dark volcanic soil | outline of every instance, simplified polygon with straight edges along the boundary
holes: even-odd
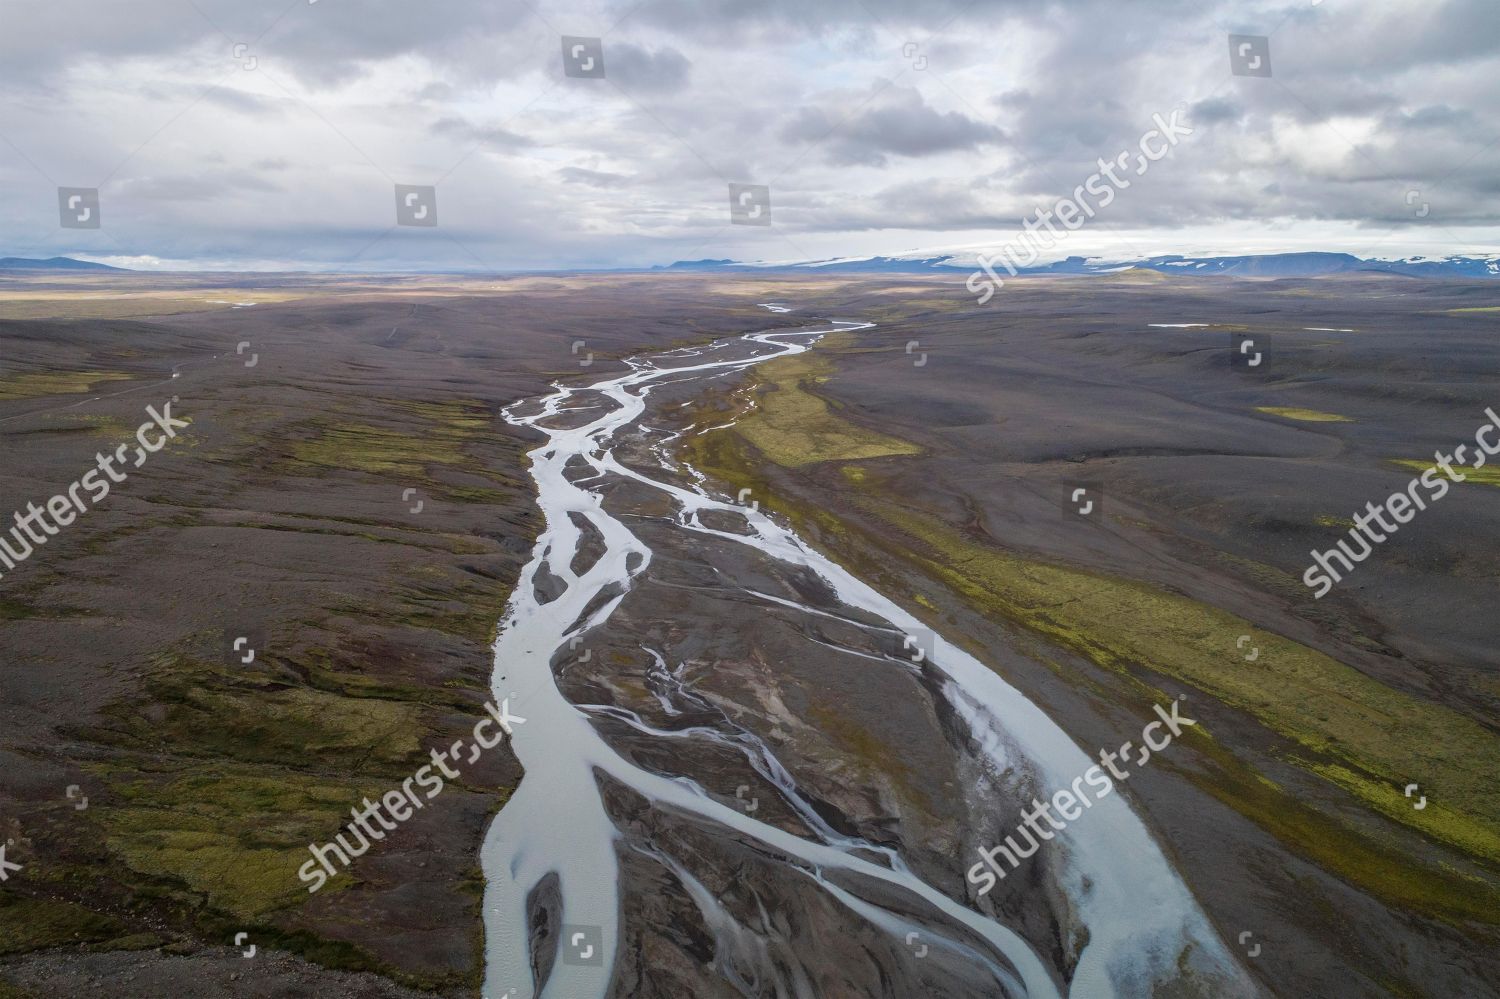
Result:
[[[1435,504],[1319,602],[1298,582],[1311,547],[1331,548],[1352,512],[1395,491],[1414,473],[1395,465],[1468,440],[1500,397],[1495,313],[1453,311],[1497,305],[1495,284],[1362,278],[1298,281],[1112,279],[1016,281],[981,309],[954,282],[885,278],[764,279],[669,275],[376,287],[288,281],[292,302],[163,317],[0,320],[0,512],[63,492],[168,399],[189,428],[0,581],[0,839],[15,870],[0,889],[0,999],[46,995],[343,996],[476,995],[481,966],[479,841],[521,774],[505,746],[483,757],[411,821],[310,897],[296,877],[308,843],[329,841],[361,799],[400,785],[438,748],[466,737],[490,695],[492,633],[537,528],[521,438],[497,413],[560,378],[604,378],[626,354],[832,316],[880,324],[817,352],[830,366],[801,374],[798,419],[756,434],[751,425],[790,389],[758,374],[657,395],[648,434],[623,457],[651,469],[670,431],[743,423],[671,445],[730,496],[741,490],[978,657],[1048,712],[1089,755],[1137,735],[1152,706],[1182,693],[1202,728],[1124,788],[1244,967],[1274,996],[1500,995],[1496,800],[1475,791],[1500,755],[1500,657],[1491,636],[1500,598],[1500,488],[1476,481]],[[556,664],[573,702],[627,709],[649,724],[745,732],[772,746],[829,826],[900,850],[922,877],[958,899],[975,849],[1016,818],[954,751],[955,730],[897,641],[832,607],[819,582],[703,546],[675,550],[660,498],[621,489],[605,498],[655,550],[650,579],[627,597],[587,661]],[[609,811],[624,832],[625,930],[614,995],[738,995],[688,888],[693,878],[737,920],[776,923],[783,947],[823,953],[822,995],[974,995],[958,967],[916,961],[746,843],[607,785]],[[736,752],[710,743],[689,754],[600,710],[596,724],[620,752],[648,769],[691,776],[724,802],[797,832],[802,822]],[[1065,967],[1076,944],[1055,905],[1018,877],[985,900]],[[852,458],[831,444],[874,432],[921,453]],[[1234,333],[1256,337],[1264,370],[1231,368]],[[1098,516],[1082,520],[1067,504],[1078,483],[1103,492]],[[834,617],[785,612],[748,591],[791,597]],[[1434,807],[1414,814],[1400,788],[1411,780]],[[1265,653],[1253,660],[1234,641],[1243,629]],[[766,300],[796,305],[785,317],[755,307]]]
[[[406,988],[473,995],[481,966],[477,848],[487,821],[520,776],[507,748],[482,757],[414,819],[311,897],[296,876],[310,843],[330,840],[362,798],[401,785],[436,749],[467,735],[490,695],[490,639],[535,528],[521,441],[497,415],[501,405],[544,391],[550,379],[619,369],[618,355],[775,325],[742,291],[709,296],[681,281],[605,280],[584,285],[536,280],[472,295],[367,297],[332,286],[300,301],[157,318],[0,321],[0,431],[6,444],[0,507],[8,513],[62,492],[166,403],[191,427],[0,581],[0,811],[9,862],[22,864],[0,891],[0,978],[35,994],[85,994],[98,979],[115,995],[399,995]],[[227,961],[224,950],[243,931],[258,957]]]
[[[1134,798],[1226,939],[1259,954],[1246,964],[1275,995],[1500,995],[1500,856],[1492,781],[1500,748],[1500,657],[1493,638],[1500,593],[1500,494],[1495,478],[1462,484],[1420,513],[1320,602],[1300,580],[1312,549],[1326,550],[1347,534],[1351,514],[1400,490],[1441,450],[1472,441],[1500,396],[1495,284],[1375,278],[1300,281],[1169,280],[1154,278],[1017,281],[986,308],[916,296],[822,302],[832,315],[882,324],[824,352],[833,371],[800,385],[825,400],[837,419],[921,446],[922,453],[857,461],[797,452],[784,441],[796,427],[724,432],[720,442],[688,448],[731,494],[745,485],[842,561],[955,637],[1051,713],[1090,754],[1138,734],[1152,704],[1185,694],[1203,734],[1128,783]],[[1492,832],[1464,841],[1415,808],[1432,799]],[[1233,367],[1234,334],[1256,338],[1264,370]],[[761,412],[785,404],[757,372],[747,378]],[[1082,484],[1098,502],[1086,518],[1068,498]],[[725,414],[743,409],[743,398],[712,401]]]

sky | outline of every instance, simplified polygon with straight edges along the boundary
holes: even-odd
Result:
[[[177,269],[496,271],[647,266],[700,258],[781,261],[1005,246],[1031,214],[1068,196],[1119,153],[1135,153],[1158,114],[1191,130],[1048,252],[1052,257],[1336,250],[1371,257],[1500,253],[1500,3],[1495,0],[1069,0],[623,0],[598,4],[511,0],[0,0],[0,256],[75,256],[135,267]],[[768,186],[770,225],[736,224],[731,217],[730,183]],[[98,189],[96,228],[63,227],[58,187]],[[434,187],[424,224],[398,224],[398,184]],[[563,36],[597,40],[603,58],[569,76]]]

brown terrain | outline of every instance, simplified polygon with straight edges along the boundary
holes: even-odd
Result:
[[[1018,281],[981,309],[950,278],[638,275],[509,279],[72,278],[0,288],[0,355],[1,510],[64,491],[168,399],[190,428],[0,582],[0,817],[17,871],[0,890],[0,998],[109,991],[122,996],[476,995],[482,971],[479,841],[522,773],[503,747],[315,896],[296,880],[308,843],[328,841],[362,798],[401,784],[435,748],[465,737],[492,694],[489,642],[538,529],[522,435],[498,411],[561,380],[596,380],[623,370],[619,357],[835,317],[878,324],[729,378],[672,386],[652,398],[651,428],[684,433],[670,451],[725,497],[741,491],[1021,690],[1092,756],[1139,733],[1153,706],[1181,695],[1199,726],[1123,788],[1227,944],[1265,995],[1500,996],[1500,816],[1492,786],[1500,754],[1500,660],[1491,635],[1500,597],[1500,479],[1484,469],[1423,512],[1321,601],[1300,582],[1310,549],[1332,548],[1353,512],[1398,490],[1441,449],[1469,441],[1500,397],[1494,285],[1371,277],[1306,281],[1182,280],[1130,275]],[[769,745],[829,827],[892,847],[942,892],[1021,929],[1062,970],[1077,956],[1063,903],[1041,898],[1042,863],[980,900],[962,874],[1015,816],[974,769],[925,677],[891,667],[903,649],[842,612],[816,578],[781,572],[720,541],[684,546],[659,495],[625,486],[607,496],[654,551],[651,576],[624,601],[587,663],[556,665],[569,700]],[[673,856],[742,924],[770,905],[790,956],[821,963],[819,995],[984,995],[963,973],[879,937],[749,842],[606,784],[609,814],[623,830],[624,932],[613,996],[739,995]],[[729,744],[667,742],[596,713],[608,742],[643,770],[690,777],[724,802],[801,836],[808,828]],[[1234,334],[1256,337],[1269,363],[1255,372],[1230,366]],[[639,470],[658,466],[657,437],[626,442],[619,455]],[[753,593],[775,593],[827,612],[823,618],[769,606]],[[1102,502],[1082,516],[1070,495],[1081,484]],[[1185,974],[1172,995],[1219,994]],[[665,678],[645,649],[682,671]]]
[[[374,283],[297,281],[270,289],[169,278],[200,304],[176,315],[138,314],[158,278],[115,277],[11,282],[5,307],[53,316],[0,321],[0,429],[7,446],[0,505],[19,512],[68,488],[166,402],[191,425],[86,514],[0,580],[0,812],[11,862],[24,865],[0,891],[0,994],[74,994],[105,981],[116,995],[344,995],[473,994],[481,966],[477,849],[485,824],[520,776],[507,749],[486,756],[405,827],[314,896],[296,878],[310,842],[329,841],[361,798],[400,784],[437,748],[467,734],[489,699],[490,640],[536,527],[521,441],[497,415],[501,405],[544,390],[550,379],[618,366],[614,355],[730,335],[767,325],[743,289],[706,294],[696,281],[388,282],[396,290],[372,295]],[[231,946],[238,932],[274,962],[274,986]],[[267,302],[235,310],[202,299]],[[111,301],[131,318],[99,317]],[[73,319],[72,293],[90,296]]]
[[[1153,706],[1183,695],[1199,725],[1187,742],[1130,778],[1130,793],[1231,948],[1239,944],[1246,966],[1273,995],[1500,995],[1500,815],[1491,785],[1500,759],[1500,665],[1491,622],[1500,602],[1500,477],[1482,468],[1413,520],[1321,601],[1300,581],[1311,551],[1332,548],[1367,501],[1381,502],[1444,452],[1472,440],[1500,396],[1493,285],[1371,277],[1312,281],[1169,280],[1153,274],[1015,282],[983,310],[955,300],[936,307],[861,293],[825,308],[881,326],[825,342],[812,361],[773,362],[706,404],[718,414],[755,412],[685,448],[695,466],[792,520],[807,538],[1001,672],[1093,754],[1138,734]],[[1231,367],[1232,333],[1256,337],[1268,360],[1263,373]],[[1089,517],[1069,497],[1083,483],[1097,502]],[[995,835],[964,830],[963,858]]]

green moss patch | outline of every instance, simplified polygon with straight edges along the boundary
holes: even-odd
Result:
[[[450,433],[461,435],[469,435],[483,431],[491,426],[495,418],[489,412],[483,403],[476,400],[451,400],[442,402],[421,402],[409,401],[395,404],[397,408],[430,422],[440,425]]]
[[[1465,476],[1463,484],[1473,483],[1500,487],[1500,465],[1488,464],[1481,468],[1476,469],[1454,464],[1455,473]],[[1405,459],[1397,459],[1390,462],[1395,466],[1418,473],[1424,472],[1433,466],[1432,461]],[[1440,481],[1450,481],[1445,474]]]
[[[1493,793],[1493,774],[1500,771],[1500,739],[1460,713],[1399,692],[1325,655],[1210,606],[1144,584],[1023,559],[971,542],[931,518],[866,501],[861,504],[869,513],[884,517],[920,544],[927,568],[978,607],[1028,628],[1102,666],[1127,674],[1143,669],[1184,681],[1241,710],[1352,776],[1340,784],[1376,810],[1491,863],[1500,862],[1500,801]],[[1403,787],[1413,773],[1420,774],[1428,798],[1445,803],[1442,809],[1389,809],[1386,789]],[[1253,665],[1232,652],[1240,635],[1249,635],[1262,652]]]
[[[221,912],[248,919],[300,902],[308,895],[296,872],[308,858],[307,844],[323,841],[348,819],[347,809],[363,795],[376,794],[381,788],[277,771],[270,774],[237,767],[223,774],[195,773],[177,777],[143,779],[117,784],[112,789],[123,803],[90,811],[105,829],[107,847],[135,872],[183,884]],[[335,890],[348,879],[334,879],[323,891]]]
[[[43,371],[18,373],[0,377],[0,400],[16,400],[50,396],[80,394],[92,391],[96,386],[115,381],[130,380],[136,377],[123,371]]]
[[[1358,885],[1402,909],[1453,922],[1494,922],[1500,895],[1493,885],[1446,868],[1439,871],[1418,863],[1398,849],[1371,840],[1310,806],[1303,798],[1250,769],[1200,729],[1188,733],[1194,748],[1211,760],[1207,772],[1187,774],[1197,787],[1253,822],[1298,853],[1351,884]]]
[[[324,842],[347,820],[349,807],[363,795],[379,793],[394,778],[406,773],[420,753],[419,734],[427,730],[425,705],[278,684],[262,675],[234,677],[182,656],[158,656],[147,684],[149,702],[121,702],[105,710],[110,726],[87,734],[127,750],[171,753],[93,768],[111,791],[87,813],[103,830],[106,848],[134,872],[192,892],[217,911],[247,920],[304,900],[307,892],[296,876],[310,842]],[[338,776],[326,775],[331,760]]]
[[[395,771],[419,754],[418,733],[422,730],[420,706],[395,701],[349,696],[301,687],[272,687],[269,683],[234,679],[197,664],[173,660],[170,668],[160,670],[147,685],[155,704],[149,714],[141,713],[139,704],[112,707],[114,741],[143,748],[162,746],[180,753],[251,763],[268,763],[300,770],[331,753]]]
[[[45,948],[106,940],[120,935],[124,927],[118,920],[91,911],[74,903],[21,896],[6,891],[0,893],[0,955],[25,952]]]
[[[294,443],[293,460],[302,465],[424,480],[426,466],[434,464],[457,466],[466,464],[467,460],[452,437],[419,435],[365,424],[328,422],[319,426],[315,438]]]
[[[312,475],[334,470],[367,474],[421,488],[428,496],[464,503],[497,504],[513,499],[514,491],[477,484],[458,483],[434,477],[439,470],[462,474],[484,468],[484,462],[465,449],[494,424],[494,416],[479,402],[423,403],[387,400],[381,405],[402,420],[400,428],[325,414],[303,423],[281,463],[282,470],[299,475]]]
[[[1256,411],[1289,419],[1304,422],[1353,422],[1351,418],[1340,415],[1309,409],[1293,407],[1279,407],[1264,406],[1255,407]]]
[[[812,351],[767,362],[758,368],[760,405],[737,425],[737,430],[771,460],[783,466],[794,467],[828,461],[844,461],[921,453],[920,446],[861,427],[837,415],[827,401],[812,390],[832,373],[832,363]],[[825,337],[820,346],[836,346],[848,339]]]

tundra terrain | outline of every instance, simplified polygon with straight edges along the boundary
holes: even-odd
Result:
[[[583,984],[614,996],[1085,994],[1090,975],[1108,973],[1118,995],[1500,995],[1500,816],[1491,785],[1500,760],[1500,672],[1491,619],[1500,602],[1500,479],[1483,467],[1419,512],[1319,600],[1302,580],[1313,551],[1333,548],[1368,502],[1380,503],[1485,424],[1500,401],[1496,292],[1486,283],[1353,275],[1315,280],[1176,279],[1149,272],[1018,280],[981,308],[950,278],[766,273],[513,278],[91,277],[8,279],[0,292],[0,507],[46,506],[166,405],[189,426],[0,579],[0,815],[10,875],[0,889],[0,994],[468,996]],[[1196,724],[1114,787],[1119,796],[983,893],[971,873],[982,851],[1014,832],[1033,794],[1044,798],[1175,703]],[[310,843],[330,842],[362,800],[398,786],[508,694],[524,724],[316,894],[297,877]],[[562,932],[586,904],[613,912],[594,926],[613,961],[594,971],[569,962]],[[580,897],[576,870],[603,829],[613,895]],[[548,460],[572,445],[577,456],[544,495]],[[1038,748],[1055,727],[1069,747],[1054,767]],[[587,769],[587,794],[568,786],[564,758]],[[616,414],[607,437],[570,438]]]

